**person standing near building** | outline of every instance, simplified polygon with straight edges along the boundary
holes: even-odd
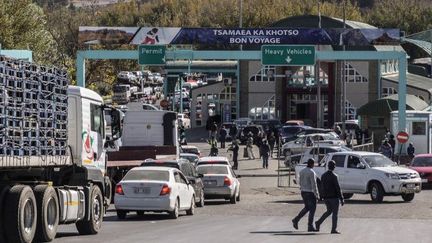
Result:
[[[396,142],[394,138],[394,135],[392,134],[390,134],[388,143],[389,143],[392,149],[392,154],[391,158],[393,159],[394,158],[395,150],[395,146]]]
[[[343,207],[344,201],[338,180],[338,176],[333,172],[337,164],[332,160],[328,162],[328,171],[323,174],[321,178],[322,188],[320,197],[324,200],[327,210],[321,217],[318,221],[315,222],[315,228],[318,232],[320,229],[320,225],[324,222],[326,218],[332,214],[332,225],[331,234],[341,234],[337,230],[337,226],[339,207],[339,202]]]
[[[223,126],[220,128],[219,135],[219,140],[221,144],[221,148],[223,149],[225,148],[225,144],[227,132],[225,129],[225,126]]]
[[[215,138],[216,138],[217,134],[218,127],[216,122],[212,122],[214,123],[212,124],[210,130],[211,128],[211,136]]]
[[[260,155],[262,159],[262,167],[268,169],[268,163],[270,152],[270,147],[266,140],[264,140],[261,145],[260,148]]]
[[[387,140],[384,140],[382,144],[379,148],[379,152],[385,156],[391,159],[393,152],[391,147]]]
[[[408,155],[411,159],[414,158],[415,154],[415,147],[414,147],[412,142],[410,142],[408,147],[407,149],[407,153]]]
[[[301,170],[299,174],[299,181],[301,193],[302,198],[304,203],[304,207],[294,219],[292,219],[293,227],[298,230],[298,223],[305,214],[309,212],[308,221],[308,231],[311,232],[317,231],[316,230],[313,225],[314,215],[316,210],[317,198],[319,198],[318,190],[316,180],[316,174],[313,169],[315,163],[314,159],[309,159],[307,162],[307,167]]]
[[[230,150],[233,152],[233,160],[234,166],[233,164],[233,169],[236,170],[238,169],[238,157],[239,147],[238,143],[236,139],[235,138],[232,142],[232,143],[229,149]]]

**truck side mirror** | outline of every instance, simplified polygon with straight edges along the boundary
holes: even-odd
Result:
[[[122,112],[119,110],[112,108],[111,113],[111,122],[112,136],[112,140],[114,141],[118,139],[122,136]]]

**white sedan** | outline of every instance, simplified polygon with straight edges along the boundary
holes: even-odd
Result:
[[[117,215],[119,219],[124,219],[129,211],[136,211],[138,215],[142,215],[146,212],[168,212],[170,217],[174,219],[178,218],[179,211],[185,210],[187,215],[193,215],[195,207],[195,196],[194,189],[180,170],[175,168],[161,167],[137,167],[130,170],[120,182],[116,186],[114,201],[115,207],[117,211]]]
[[[211,165],[209,164],[197,166],[197,170],[198,174],[203,175],[202,179],[204,186],[204,194],[205,198],[210,199],[217,199],[221,198],[226,200],[230,200],[231,203],[234,204],[238,201],[240,201],[240,183],[238,179],[236,179],[240,176],[236,176],[231,167],[227,165],[215,164]]]
[[[204,157],[200,158],[196,164],[196,166],[203,165],[214,165],[216,164],[227,165],[231,167],[231,165],[227,157],[218,156],[207,156],[209,157]]]

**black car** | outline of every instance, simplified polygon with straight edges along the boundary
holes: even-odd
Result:
[[[199,208],[204,206],[204,186],[202,180],[202,176],[199,176],[193,164],[189,162],[189,161],[185,159],[173,160],[157,160],[149,159],[144,161],[141,165],[146,167],[149,166],[167,167],[176,168],[180,170],[186,177],[193,187],[195,191],[196,199],[196,204]]]

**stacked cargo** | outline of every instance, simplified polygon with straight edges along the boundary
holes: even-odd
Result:
[[[53,156],[65,156],[67,153],[67,95],[68,81],[66,72],[55,68],[37,65],[32,63],[0,56],[0,156],[12,157],[17,156],[36,156],[42,158]],[[5,161],[0,161],[4,164]]]

